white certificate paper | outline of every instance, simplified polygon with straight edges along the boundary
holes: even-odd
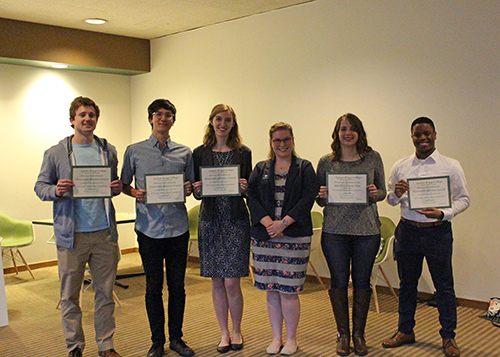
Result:
[[[145,176],[146,194],[146,204],[155,204],[178,203],[185,203],[184,174],[153,174]]]
[[[449,176],[442,176],[440,177],[416,178],[407,179],[409,186],[408,196],[409,200],[409,206],[410,210],[416,210],[426,208],[447,208],[451,207],[450,185],[449,180]]]
[[[111,178],[111,166],[72,166],[72,180],[75,186],[72,189],[72,194],[73,198],[107,198],[112,197],[112,189],[110,188]]]
[[[327,183],[328,191],[327,200],[328,204],[368,204],[368,197],[367,184],[368,176],[366,173],[360,174],[331,174],[327,174]]]
[[[210,166],[200,167],[200,175],[202,183],[201,196],[204,197],[229,196],[240,196],[240,187],[239,183],[240,167],[239,165],[229,165],[227,166]]]

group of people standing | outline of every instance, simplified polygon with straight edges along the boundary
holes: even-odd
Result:
[[[387,198],[382,157],[369,146],[362,122],[354,114],[345,114],[338,119],[333,130],[331,152],[320,159],[316,173],[311,162],[297,156],[292,126],[283,122],[272,125],[269,131],[269,156],[252,168],[251,150],[242,143],[235,111],[229,105],[219,104],[212,108],[202,145],[192,151],[187,147],[171,140],[170,131],[175,122],[177,110],[167,99],[156,99],[148,108],[148,119],[153,132],[147,140],[130,145],[125,152],[120,181],[117,174],[117,155],[114,146],[94,135],[100,109],[90,98],[77,97],[70,106],[70,119],[76,132],[46,152],[34,191],[43,200],[54,201],[54,224],[61,282],[61,307],[64,337],[70,357],[80,357],[85,346],[79,303],[79,292],[86,264],[90,267],[95,293],[95,327],[99,356],[120,357],[113,345],[114,326],[112,289],[119,257],[114,209],[110,199],[73,199],[70,193],[75,184],[71,179],[71,167],[81,165],[93,166],[110,165],[112,174],[111,190],[114,196],[122,192],[136,199],[136,230],[141,258],[146,276],[146,306],[151,332],[152,345],[146,357],[163,357],[166,340],[162,290],[165,274],[168,288],[168,323],[169,347],[183,357],[193,356],[194,352],[181,338],[186,297],[184,284],[189,236],[187,213],[184,203],[148,204],[145,177],[149,174],[185,174],[185,195],[201,200],[199,230],[200,275],[211,278],[214,308],[221,334],[216,350],[222,354],[245,347],[241,326],[244,305],[240,279],[249,275],[249,256],[252,249],[256,288],[265,291],[272,338],[266,354],[290,356],[298,351],[297,331],[300,315],[299,293],[303,291],[310,251],[312,231],[311,209],[315,201],[325,209],[321,244],[331,275],[330,299],[338,331],[336,354],[347,357],[352,351],[359,356],[366,355],[365,329],[371,297],[370,275],[380,244],[380,226],[376,203]],[[411,134],[417,153],[395,163],[388,184],[390,205],[401,205],[401,219],[396,230],[395,254],[401,283],[400,288],[398,333],[382,344],[387,349],[416,341],[414,333],[417,286],[425,256],[436,288],[444,352],[447,357],[456,357],[461,354],[455,341],[456,310],[451,261],[452,247],[451,218],[468,208],[469,201],[464,174],[458,161],[439,155],[434,145],[436,134],[433,122],[421,116],[412,123]],[[408,203],[408,178],[418,178],[449,175],[452,204],[450,208],[410,210]],[[328,204],[327,176],[331,173],[367,175],[367,204]],[[239,165],[239,196],[204,197],[200,167]],[[348,286],[351,277],[353,288],[352,335],[349,320]],[[282,335],[284,322],[287,336]]]

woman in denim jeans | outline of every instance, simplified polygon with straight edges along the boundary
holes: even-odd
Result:
[[[319,162],[317,172],[320,188],[316,202],[325,209],[321,244],[331,275],[331,287],[329,294],[338,330],[337,355],[346,356],[351,352],[350,343],[348,293],[349,278],[352,274],[353,290],[353,310],[352,315],[353,325],[352,338],[356,355],[363,356],[368,353],[364,337],[367,316],[371,298],[370,278],[373,266],[380,244],[380,225],[376,202],[383,200],[386,195],[385,181],[383,163],[380,155],[368,145],[365,131],[359,117],[347,112],[337,120],[332,136],[333,140],[331,146],[332,152],[322,157]],[[326,182],[328,174],[367,174],[367,204],[328,204],[327,199],[328,190]]]

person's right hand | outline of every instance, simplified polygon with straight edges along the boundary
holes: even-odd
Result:
[[[69,179],[62,179],[57,182],[55,192],[56,196],[61,197],[66,193],[70,191],[73,186],[75,186],[73,181]]]
[[[326,186],[320,186],[319,193],[318,191],[318,196],[323,199],[326,199],[327,197],[328,187]]]
[[[146,190],[135,190],[136,197],[137,201],[142,202],[145,200],[145,196],[147,192]]]

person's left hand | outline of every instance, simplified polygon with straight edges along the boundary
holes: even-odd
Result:
[[[242,196],[243,195],[245,195],[247,191],[248,187],[248,183],[246,179],[244,178],[240,178],[239,181],[240,188]]]
[[[110,183],[110,188],[112,188],[113,195],[118,195],[122,192],[123,186],[121,180],[115,180]]]
[[[186,181],[184,184],[185,192],[186,196],[187,196],[191,195],[192,191],[192,185],[190,181]]]
[[[423,208],[425,209],[417,210],[415,211],[417,212],[424,215],[428,218],[440,219],[442,214],[442,211],[436,208]]]
[[[378,192],[377,187],[373,184],[371,184],[367,186],[369,198],[370,197],[372,198],[376,196]]]
[[[271,238],[279,238],[284,236],[282,232],[283,232],[286,227],[282,222],[282,220],[276,220],[269,224],[266,228],[267,232]]]

